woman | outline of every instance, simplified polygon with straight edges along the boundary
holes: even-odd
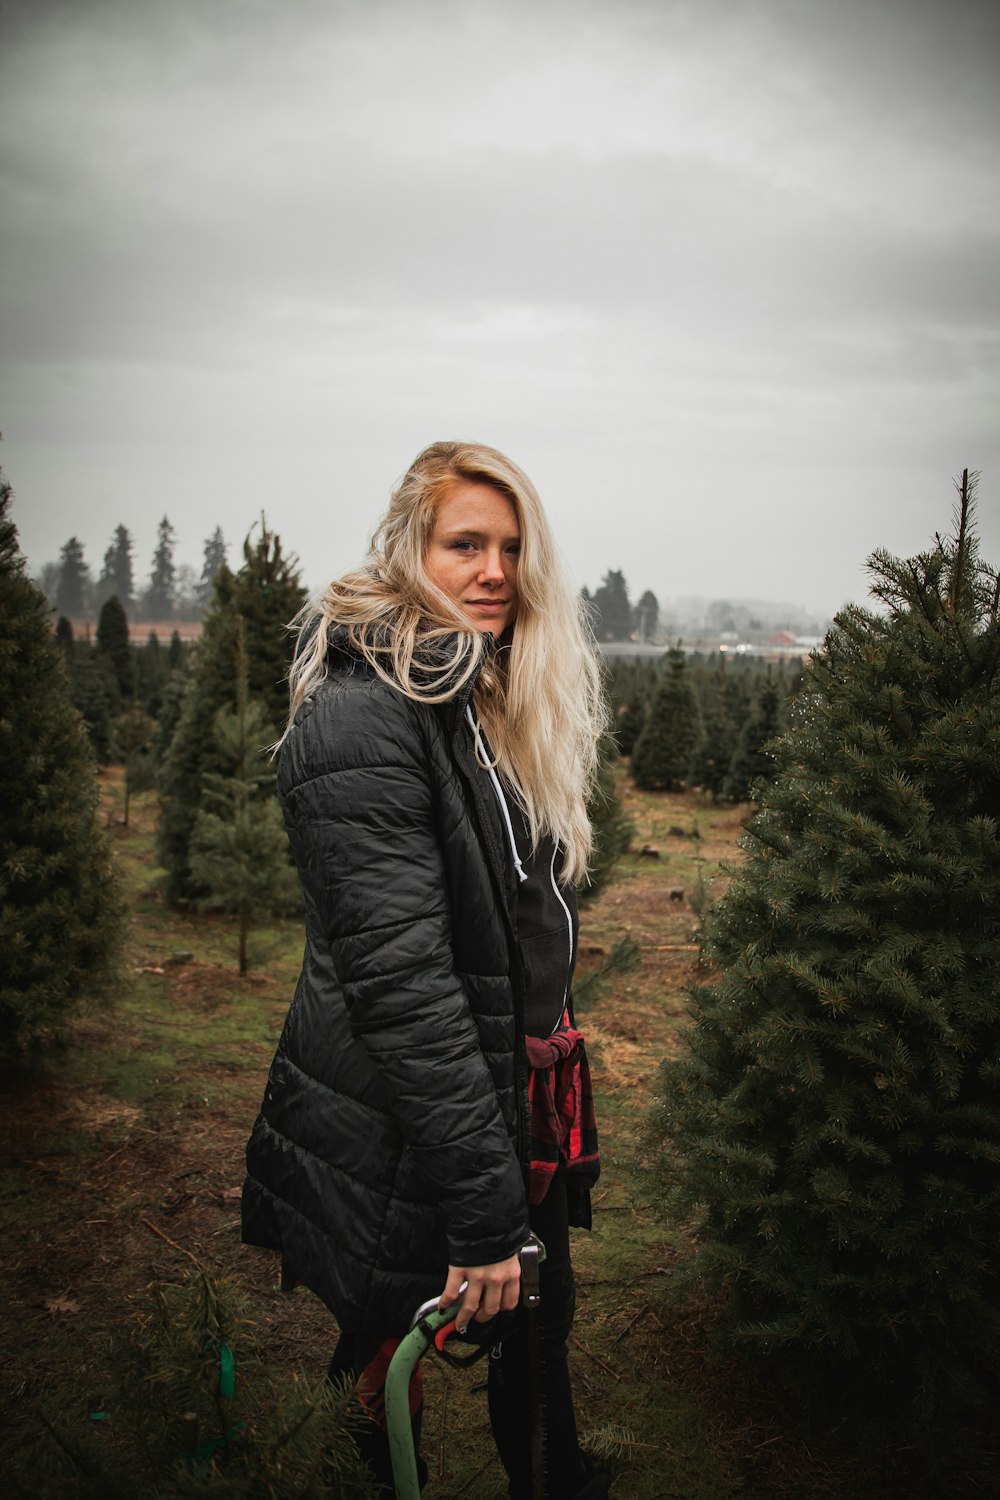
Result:
[[[519,1252],[533,1229],[544,1244],[541,1321],[548,1495],[563,1500],[603,1497],[610,1481],[580,1451],[565,1360],[574,1302],[567,1226],[589,1222],[589,1188],[598,1166],[585,1060],[568,1009],[577,935],[574,886],[585,874],[592,836],[586,809],[604,719],[598,670],[534,487],[509,458],[480,444],[438,443],[422,452],[397,487],[364,568],[332,584],[304,623],[291,679],[291,719],[282,743],[278,787],[304,894],[307,937],[302,971],[250,1142],[243,1206],[244,1239],[282,1251],[285,1284],[306,1283],[330,1306],[342,1331],[330,1375],[353,1371],[371,1417],[360,1445],[389,1495],[393,1493],[380,1405],[385,1368],[416,1307],[433,1297],[456,1306],[458,1330],[492,1342],[488,1384],[491,1420],[513,1498],[531,1494],[526,1333],[519,1305]],[[412,1390],[411,1410],[419,1437],[419,1389]]]

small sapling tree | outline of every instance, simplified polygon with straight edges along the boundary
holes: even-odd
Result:
[[[683,784],[702,731],[699,706],[687,672],[684,654],[679,648],[669,650],[665,677],[654,695],[644,726],[634,746],[631,759],[632,776],[637,786],[647,790],[673,790]]]
[[[235,710],[221,709],[212,726],[216,751],[227,770],[205,773],[200,807],[191,838],[191,875],[206,891],[198,903],[202,908],[233,912],[238,918],[238,973],[246,975],[248,964],[248,938],[252,923],[260,916],[290,907],[296,899],[299,884],[288,862],[286,834],[274,791],[274,776],[264,757],[269,724],[265,713],[249,696],[243,622],[237,621],[237,681]]]

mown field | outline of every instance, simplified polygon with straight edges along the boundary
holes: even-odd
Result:
[[[238,1400],[250,1424],[292,1378],[319,1379],[336,1338],[328,1312],[309,1293],[281,1294],[272,1257],[239,1245],[238,1219],[243,1149],[297,971],[302,931],[293,919],[256,930],[251,945],[252,973],[236,976],[235,932],[224,918],[171,912],[157,893],[153,860],[154,799],[139,797],[128,829],[115,820],[122,789],[114,771],[104,778],[104,804],[133,913],[125,993],[115,1013],[89,1013],[71,1026],[65,1048],[39,1075],[6,1088],[0,1109],[5,1145],[2,1164],[4,1314],[2,1464],[19,1493],[73,1495],[72,1467],[55,1450],[77,1444],[98,1464],[137,1466],[120,1493],[148,1493],[152,1447],[136,1439],[136,1378],[121,1379],[131,1332],[147,1325],[156,1290],[190,1278],[197,1264],[235,1290],[250,1312],[234,1340]],[[734,1366],[709,1356],[712,1309],[671,1298],[672,1275],[688,1248],[685,1228],[658,1218],[645,1125],[661,1059],[683,1045],[686,987],[698,980],[695,907],[724,884],[719,863],[732,858],[744,809],[713,808],[692,797],[625,793],[638,834],[611,887],[582,915],[581,978],[595,974],[626,938],[634,945],[632,966],[583,987],[581,1023],[588,1035],[602,1130],[603,1170],[596,1196],[594,1232],[576,1237],[579,1302],[572,1357],[584,1442],[604,1454],[619,1477],[615,1493],[636,1500],[820,1497],[837,1500],[922,1493],[894,1479],[894,1462],[862,1463],[801,1433],[792,1410],[746,1384]],[[493,1500],[506,1492],[489,1433],[480,1367],[461,1372],[427,1358],[425,1443],[430,1500]],[[159,1414],[182,1448],[182,1409]]]

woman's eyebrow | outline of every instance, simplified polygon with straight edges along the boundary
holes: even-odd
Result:
[[[488,533],[475,527],[452,527],[444,530],[441,534],[446,538],[462,537],[480,540],[486,537]],[[503,545],[520,542],[520,535],[518,531],[503,539]]]

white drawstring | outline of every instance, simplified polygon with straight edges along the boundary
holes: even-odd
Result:
[[[473,715],[471,707],[466,706],[466,718],[473,731],[478,758],[482,768],[487,770],[500,806],[510,845],[514,865],[519,881],[526,882],[528,877],[522,866],[518,852],[507,802],[499,778],[487,752],[480,728]]]
[[[550,882],[566,916],[569,938],[569,945],[570,961],[572,964],[573,946],[573,925],[571,913],[558,885],[555,874],[555,865],[559,847],[557,843],[553,849],[552,857],[550,865]],[[569,982],[569,975],[564,990],[564,1006],[568,998]]]

